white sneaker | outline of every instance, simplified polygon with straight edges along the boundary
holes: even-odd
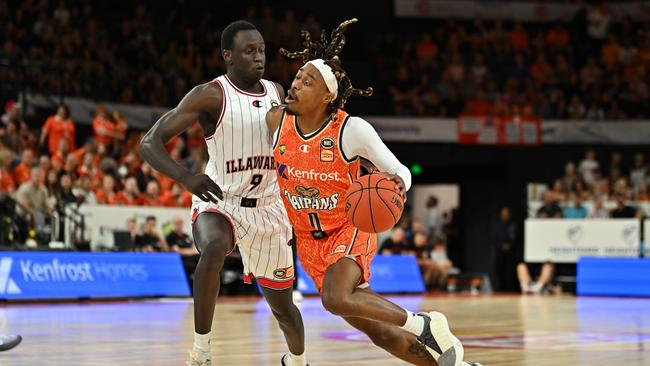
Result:
[[[531,287],[530,291],[535,294],[540,294],[542,291],[544,287],[541,283],[537,282],[531,286]]]
[[[294,303],[298,303],[303,301],[304,298],[302,294],[299,290],[294,290],[292,294],[293,300]]]
[[[434,358],[438,362],[439,366],[460,366],[463,361],[464,349],[461,342],[454,336],[449,328],[446,317],[442,313],[436,312],[431,312],[427,313],[419,313],[418,315],[423,317],[425,321],[425,326],[423,332],[417,339],[424,344],[429,352]]]
[[[211,366],[211,354],[210,352],[206,352],[190,351],[190,360],[185,364],[188,366]]]
[[[11,349],[15,347],[22,341],[22,337],[19,335],[0,335],[0,351],[6,351]]]

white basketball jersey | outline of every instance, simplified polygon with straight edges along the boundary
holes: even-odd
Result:
[[[205,174],[212,178],[221,188],[223,192],[233,196],[240,196],[248,198],[260,198],[279,195],[273,155],[272,140],[265,121],[266,112],[271,108],[272,104],[281,103],[279,93],[274,83],[264,79],[260,81],[263,88],[262,93],[252,93],[243,91],[236,87],[225,74],[213,80],[221,87],[223,94],[222,107],[214,135],[206,138],[206,142],[209,159],[206,169]]]

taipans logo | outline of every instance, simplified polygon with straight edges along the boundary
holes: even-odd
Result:
[[[284,155],[284,154],[286,151],[286,144],[285,146],[284,144],[279,146],[279,151],[280,155]]]
[[[298,211],[303,210],[332,210],[337,207],[339,200],[339,193],[335,193],[330,196],[324,197],[319,197],[320,193],[318,190],[312,191],[316,188],[311,187],[309,188],[304,188],[308,191],[303,191],[303,193],[295,192],[299,195],[295,195],[285,189],[284,191],[284,195],[293,209]],[[314,196],[309,196],[309,194],[317,194]]]
[[[307,198],[314,198],[320,196],[320,192],[317,188],[313,187],[304,187],[299,185],[295,187],[296,193],[301,196]]]
[[[310,146],[306,144],[304,144],[299,147],[299,151],[301,151],[303,153],[309,153],[310,150]]]
[[[21,290],[13,280],[9,277],[10,275],[13,259],[8,257],[4,257],[0,259],[0,295],[5,293],[10,294],[21,294]]]
[[[258,108],[262,108],[263,106],[263,102],[259,100],[254,100],[252,103],[253,106]]]
[[[290,266],[288,267],[275,269],[273,273],[275,278],[280,279],[288,279],[293,277],[293,268],[294,267]]]
[[[582,239],[584,235],[583,228],[579,225],[574,225],[576,226],[572,226],[567,229],[567,236],[569,240],[570,241],[575,245],[577,245]]]
[[[335,181],[340,179],[339,172],[326,173],[324,172],[319,172],[313,169],[307,171],[298,169],[288,166],[285,164],[280,164],[278,167],[278,173],[281,177],[285,179],[294,178],[310,180],[315,181]]]

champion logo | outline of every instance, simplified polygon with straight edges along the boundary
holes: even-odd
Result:
[[[300,146],[299,150],[303,153],[308,153],[310,150],[310,146],[306,144],[304,144]]]
[[[258,108],[262,108],[263,106],[263,104],[261,100],[254,100],[252,103],[252,105]]]
[[[11,271],[13,259],[8,257],[4,257],[0,259],[0,294],[21,294],[21,290],[13,280],[9,277]]]

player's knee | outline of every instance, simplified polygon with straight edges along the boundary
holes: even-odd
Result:
[[[347,294],[341,294],[335,291],[325,291],[322,296],[322,303],[324,308],[331,313],[335,315],[343,316],[348,315],[351,306],[353,305]]]
[[[295,305],[291,305],[286,307],[280,308],[272,308],[272,312],[277,321],[281,324],[288,325],[294,324],[296,320],[292,310]]]
[[[201,253],[201,260],[209,261],[209,263],[213,265],[217,265],[221,266],[225,259],[228,249],[226,244],[222,242],[218,241],[213,241],[208,243],[202,248]]]

